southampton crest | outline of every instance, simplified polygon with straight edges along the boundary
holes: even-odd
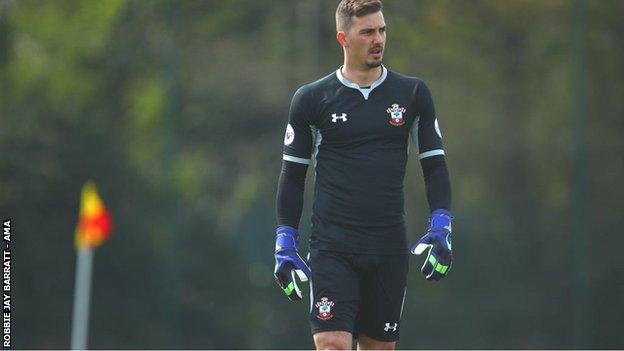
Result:
[[[333,314],[331,313],[331,309],[334,305],[334,302],[330,300],[326,297],[322,297],[320,302],[316,302],[315,307],[317,307],[319,311],[316,317],[322,320],[328,320],[332,318]]]
[[[389,123],[395,126],[400,126],[406,123],[405,122],[405,121],[402,114],[406,112],[406,108],[401,107],[397,104],[392,104],[392,107],[391,107],[386,110],[390,115]]]

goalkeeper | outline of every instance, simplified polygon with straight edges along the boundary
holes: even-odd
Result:
[[[421,79],[402,75],[387,69],[382,63],[386,37],[386,26],[380,0],[342,0],[336,12],[337,40],[344,52],[344,65],[320,80],[303,86],[293,95],[284,140],[283,162],[277,190],[277,222],[275,256],[275,278],[290,300],[302,300],[302,294],[298,281],[310,281],[310,326],[317,349],[351,349],[353,337],[357,339],[358,349],[394,349],[401,330],[401,317],[405,295],[409,253],[424,256],[421,272],[427,280],[438,281],[450,272],[452,259],[450,198],[450,182],[445,160],[442,137],[430,91]],[[418,241],[412,232],[407,236],[404,215],[404,197],[403,186],[410,138],[422,166],[430,212],[428,231]],[[315,184],[309,255],[306,262],[297,251],[306,172],[310,164],[314,164]],[[409,247],[408,236],[414,244]]]

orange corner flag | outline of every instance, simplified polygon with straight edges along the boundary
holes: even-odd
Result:
[[[75,243],[77,248],[84,248],[82,247],[92,248],[99,245],[110,236],[110,231],[112,227],[112,222],[106,209],[98,195],[96,187],[92,181],[88,181],[82,188],[81,199],[81,204],[78,224],[75,233]]]

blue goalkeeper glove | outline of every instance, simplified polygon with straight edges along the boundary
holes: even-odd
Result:
[[[296,281],[295,276],[302,282],[306,282],[311,276],[311,270],[305,262],[300,256],[297,250],[298,238],[298,233],[296,229],[288,226],[281,226],[276,229],[275,266],[274,275],[278,283],[290,300],[297,301],[302,299],[302,295]]]
[[[448,210],[439,209],[432,212],[429,222],[429,228],[427,233],[415,244],[410,248],[411,254],[419,255],[428,249],[428,255],[421,269],[427,280],[439,280],[445,277],[451,269],[452,261],[452,250],[451,235],[452,229],[451,225],[452,215]]]

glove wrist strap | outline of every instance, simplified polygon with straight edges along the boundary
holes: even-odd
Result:
[[[279,226],[276,231],[276,245],[275,250],[276,252],[280,250],[291,248],[297,249],[298,239],[298,232],[295,228],[287,226]]]
[[[430,230],[440,229],[444,229],[450,232],[452,227],[451,222],[453,218],[449,210],[443,209],[436,209],[431,213],[430,222]]]

